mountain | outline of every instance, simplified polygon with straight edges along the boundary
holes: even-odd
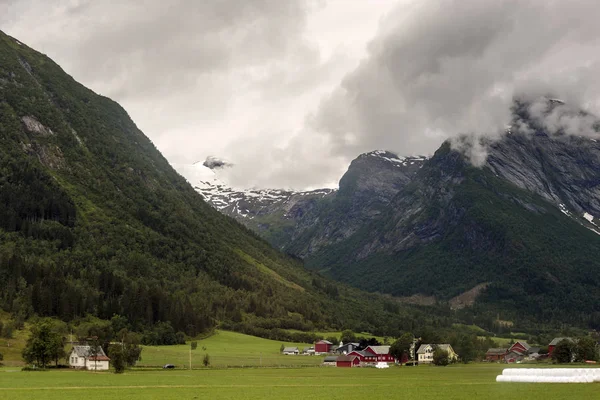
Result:
[[[515,108],[515,125],[528,125],[528,133],[516,131],[489,145],[487,161],[483,168],[474,167],[460,151],[454,150],[450,143],[445,143],[390,203],[385,212],[344,241],[328,247],[306,259],[307,265],[360,288],[403,296],[431,296],[459,307],[467,305],[456,296],[470,292],[470,300],[502,310],[509,320],[531,314],[541,321],[560,320],[582,325],[597,324],[596,304],[600,297],[600,231],[596,224],[600,178],[600,147],[595,138],[549,133],[526,113],[527,107]]]
[[[395,333],[403,320],[417,326],[428,324],[430,319],[425,311],[400,305],[392,299],[376,296],[336,283],[303,268],[301,263],[275,250],[251,231],[209,206],[172,167],[117,103],[95,93],[78,83],[50,59],[0,31],[0,253],[0,306],[20,320],[34,315],[58,317],[68,321],[90,314],[107,320],[117,314],[125,317],[138,332],[159,322],[169,322],[175,329],[191,334],[211,329],[214,325],[280,338],[282,328],[304,330],[331,328],[365,330],[386,334]],[[453,321],[441,312],[437,316],[448,326]]]
[[[364,224],[382,212],[391,200],[422,166],[427,157],[402,157],[387,151],[377,150],[361,155],[352,162],[346,174],[341,178],[338,190],[326,189],[299,192],[273,189],[257,190],[235,190],[216,179],[214,172],[199,164],[195,164],[198,174],[191,174],[194,186],[207,202],[225,214],[232,217],[258,233],[279,249],[301,257],[308,256],[324,246],[335,243],[350,236]]]
[[[482,167],[472,165],[468,156],[475,150],[469,138],[444,143],[431,159],[417,159],[411,169],[399,164],[394,154],[377,152],[364,154],[354,160],[340,182],[340,190],[322,200],[293,224],[294,228],[278,243],[281,248],[304,259],[306,266],[335,279],[369,291],[386,293],[420,304],[442,303],[462,312],[477,314],[495,312],[496,318],[522,322],[526,320],[558,324],[566,322],[582,326],[600,327],[600,314],[596,308],[600,296],[600,189],[600,149],[597,119],[578,110],[571,110],[558,100],[542,99],[542,114],[538,103],[515,101],[511,128],[499,140],[481,139],[488,156]],[[582,135],[570,133],[568,129],[582,125],[577,119],[582,117],[590,123],[591,130]]]

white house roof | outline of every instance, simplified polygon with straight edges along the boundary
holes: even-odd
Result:
[[[92,352],[91,350],[91,346],[87,345],[75,345],[77,346],[73,346],[72,353],[74,352],[78,357],[88,357],[90,356]],[[98,349],[98,356],[101,356],[106,357],[106,355],[103,350],[101,346],[99,346]]]
[[[429,344],[422,344],[417,351],[417,354],[423,354],[427,353],[427,352],[432,350],[432,346]]]

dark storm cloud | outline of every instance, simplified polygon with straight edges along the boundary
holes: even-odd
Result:
[[[588,1],[535,1],[427,0],[399,7],[383,21],[378,36],[369,44],[369,55],[358,68],[347,75],[337,89],[323,101],[318,112],[308,120],[314,129],[331,138],[334,152],[349,155],[376,148],[389,148],[405,154],[434,151],[443,139],[465,133],[494,135],[503,130],[509,121],[509,105],[513,96],[524,91],[547,93],[589,106],[597,102],[600,88],[596,78],[598,72],[600,28],[596,18],[600,13],[600,3]]]
[[[600,69],[600,2],[576,0],[399,0],[395,7],[378,2],[331,0],[331,8],[318,15],[324,4],[321,0],[176,0],[168,2],[157,0],[124,1],[110,0],[0,0],[0,28],[53,58],[80,82],[122,103],[144,131],[172,163],[186,165],[215,153],[236,164],[222,172],[237,186],[314,187],[337,181],[350,160],[366,150],[388,149],[403,155],[431,153],[446,139],[466,133],[471,140],[465,148],[476,165],[485,161],[485,150],[476,135],[498,136],[509,121],[509,105],[515,95],[558,97],[573,105],[595,111],[599,108],[600,81],[596,78]],[[581,133],[590,124],[569,119],[570,113],[554,114],[544,125]],[[372,38],[366,50],[343,47],[336,53],[338,39],[351,31],[354,44],[362,37]],[[371,14],[368,25],[355,20],[380,7],[383,11]],[[379,30],[373,29],[379,18]]]

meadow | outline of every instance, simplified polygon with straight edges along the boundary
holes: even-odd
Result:
[[[322,356],[283,355],[279,353],[282,344],[291,347],[298,347],[300,352],[312,344],[298,343],[290,343],[270,340],[233,332],[217,330],[213,336],[197,341],[198,345],[197,349],[191,351],[193,368],[201,367],[204,355],[208,354],[210,358],[210,365],[216,367],[226,367],[271,366],[275,367],[288,366],[313,366],[321,364],[323,360]],[[189,343],[185,345],[163,346],[144,346],[142,352],[142,360],[138,363],[138,367],[152,367],[170,364],[185,368],[189,366],[190,347]]]
[[[443,367],[424,366],[412,367],[394,367],[384,370],[369,368],[358,368],[348,369],[329,367],[313,368],[243,368],[187,370],[164,370],[128,371],[120,376],[109,372],[101,373],[65,370],[38,372],[23,372],[16,368],[0,367],[0,399],[78,399],[85,398],[106,399],[236,399],[240,400],[261,399],[345,399],[376,399],[412,397],[420,400],[433,399],[543,399],[547,400],[564,399],[591,399],[597,396],[600,384],[540,384],[496,383],[495,378],[505,366],[495,364],[475,364]]]

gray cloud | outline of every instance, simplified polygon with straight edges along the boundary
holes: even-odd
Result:
[[[594,112],[600,108],[600,80],[595,79],[600,67],[600,24],[596,24],[600,3],[580,0],[398,0],[394,8],[389,1],[368,2],[341,0],[258,0],[247,2],[235,0],[191,0],[122,2],[117,0],[0,0],[0,28],[51,57],[83,84],[122,103],[144,131],[173,164],[186,165],[215,153],[236,164],[219,173],[237,187],[268,186],[303,188],[336,183],[352,158],[362,152],[385,148],[403,155],[431,153],[445,140],[465,133],[467,140],[453,141],[479,165],[485,158],[485,142],[477,135],[498,136],[510,121],[509,108],[513,96],[552,96]],[[544,113],[540,111],[549,129],[584,133],[591,123],[572,119],[572,113]],[[366,49],[360,39],[371,38]]]
[[[369,55],[358,68],[347,75],[337,89],[322,101],[319,111],[309,118],[309,126],[332,139],[334,153],[348,155],[383,147],[405,154],[434,151],[443,139],[465,134],[472,138],[474,134],[499,135],[510,121],[509,109],[513,97],[525,93],[552,93],[578,106],[597,107],[600,87],[596,78],[600,56],[600,26],[597,22],[600,4],[588,1],[536,1],[428,0],[397,8],[382,22],[378,35],[369,45]],[[559,125],[578,132],[587,129],[589,123],[568,119],[564,113],[545,120],[549,127]],[[467,140],[467,149],[476,165],[485,161],[485,149],[479,139]]]
[[[208,156],[202,165],[210,169],[220,169],[229,168],[234,166],[234,164],[227,161],[214,156]]]
[[[45,0],[23,0],[2,2],[0,26],[9,33],[37,49],[48,54],[78,80],[95,90],[122,103],[141,127],[173,162],[188,162],[218,151],[224,140],[235,137],[251,110],[243,103],[254,103],[278,81],[294,86],[297,92],[315,85],[327,74],[327,62],[321,60],[318,48],[304,37],[308,15],[319,5],[307,0],[255,0],[248,2],[233,0],[206,1],[186,0],[163,1],[151,0],[128,2],[117,0],[60,0],[49,2]],[[290,65],[297,69],[315,70],[311,79],[303,81]]]

